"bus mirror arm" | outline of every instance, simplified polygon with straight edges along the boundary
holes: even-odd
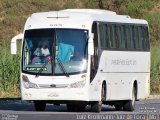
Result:
[[[23,34],[21,33],[12,38],[11,43],[11,54],[16,54],[17,52],[17,40],[21,39],[22,41],[23,37]]]
[[[88,54],[90,55],[94,55],[94,46],[93,42],[94,34],[92,32],[91,34],[88,41]]]

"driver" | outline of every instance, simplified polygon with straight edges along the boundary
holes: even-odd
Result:
[[[49,58],[50,54],[48,47],[48,45],[46,41],[40,41],[39,46],[38,44],[38,49],[37,47],[33,54],[35,56],[32,60],[32,64],[41,64],[47,62]]]
[[[49,56],[50,54],[48,47],[46,42],[40,42],[39,45],[38,49],[37,47],[35,51],[34,50],[34,55],[39,56]]]

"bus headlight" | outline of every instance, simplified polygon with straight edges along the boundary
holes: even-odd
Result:
[[[73,88],[83,88],[86,82],[86,80],[82,80],[84,81],[79,81],[75,83],[70,84],[70,86],[68,87]]]
[[[29,88],[38,88],[38,85],[34,83],[29,82],[31,83],[29,83]]]
[[[26,89],[33,88],[39,88],[37,84],[30,82],[24,82],[24,84],[23,84]]]
[[[29,81],[28,77],[26,75],[22,75],[23,84],[26,89],[33,88],[38,88],[38,85]]]

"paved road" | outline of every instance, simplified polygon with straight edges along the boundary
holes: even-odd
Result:
[[[139,120],[150,119],[155,120],[159,119],[160,120],[160,99],[152,99],[148,100],[144,100],[138,101],[136,103],[136,107],[134,112],[115,111],[114,107],[108,106],[103,106],[102,111],[101,113],[96,113],[90,112],[90,106],[87,106],[85,112],[68,112],[66,106],[64,105],[58,106],[54,106],[51,104],[47,104],[46,110],[43,112],[37,112],[35,111],[32,103],[30,103],[18,100],[0,100],[0,120],[79,120],[77,119],[86,120],[98,120],[96,119],[102,120],[107,119],[105,120],[126,119],[130,120],[132,119]]]

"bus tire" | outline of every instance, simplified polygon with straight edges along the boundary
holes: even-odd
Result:
[[[102,102],[105,101],[106,101],[106,87],[104,82],[103,81],[101,92],[101,101],[97,101],[92,103],[91,106],[91,111],[94,112],[99,112],[97,113],[101,112],[102,106]]]
[[[46,103],[42,101],[34,101],[34,106],[36,111],[44,111],[46,106]]]
[[[72,104],[67,104],[67,107],[68,111],[73,112],[76,110],[75,106]]]
[[[123,105],[115,105],[116,112],[117,111],[122,111],[123,109]]]
[[[124,103],[124,107],[123,107],[125,111],[133,111],[135,107],[136,93],[136,89],[137,88],[133,87],[132,92],[132,100],[128,100],[128,101]]]
[[[94,112],[99,112],[97,113],[101,112],[102,102],[100,101],[95,101],[97,102],[93,102],[91,105],[91,111]]]

